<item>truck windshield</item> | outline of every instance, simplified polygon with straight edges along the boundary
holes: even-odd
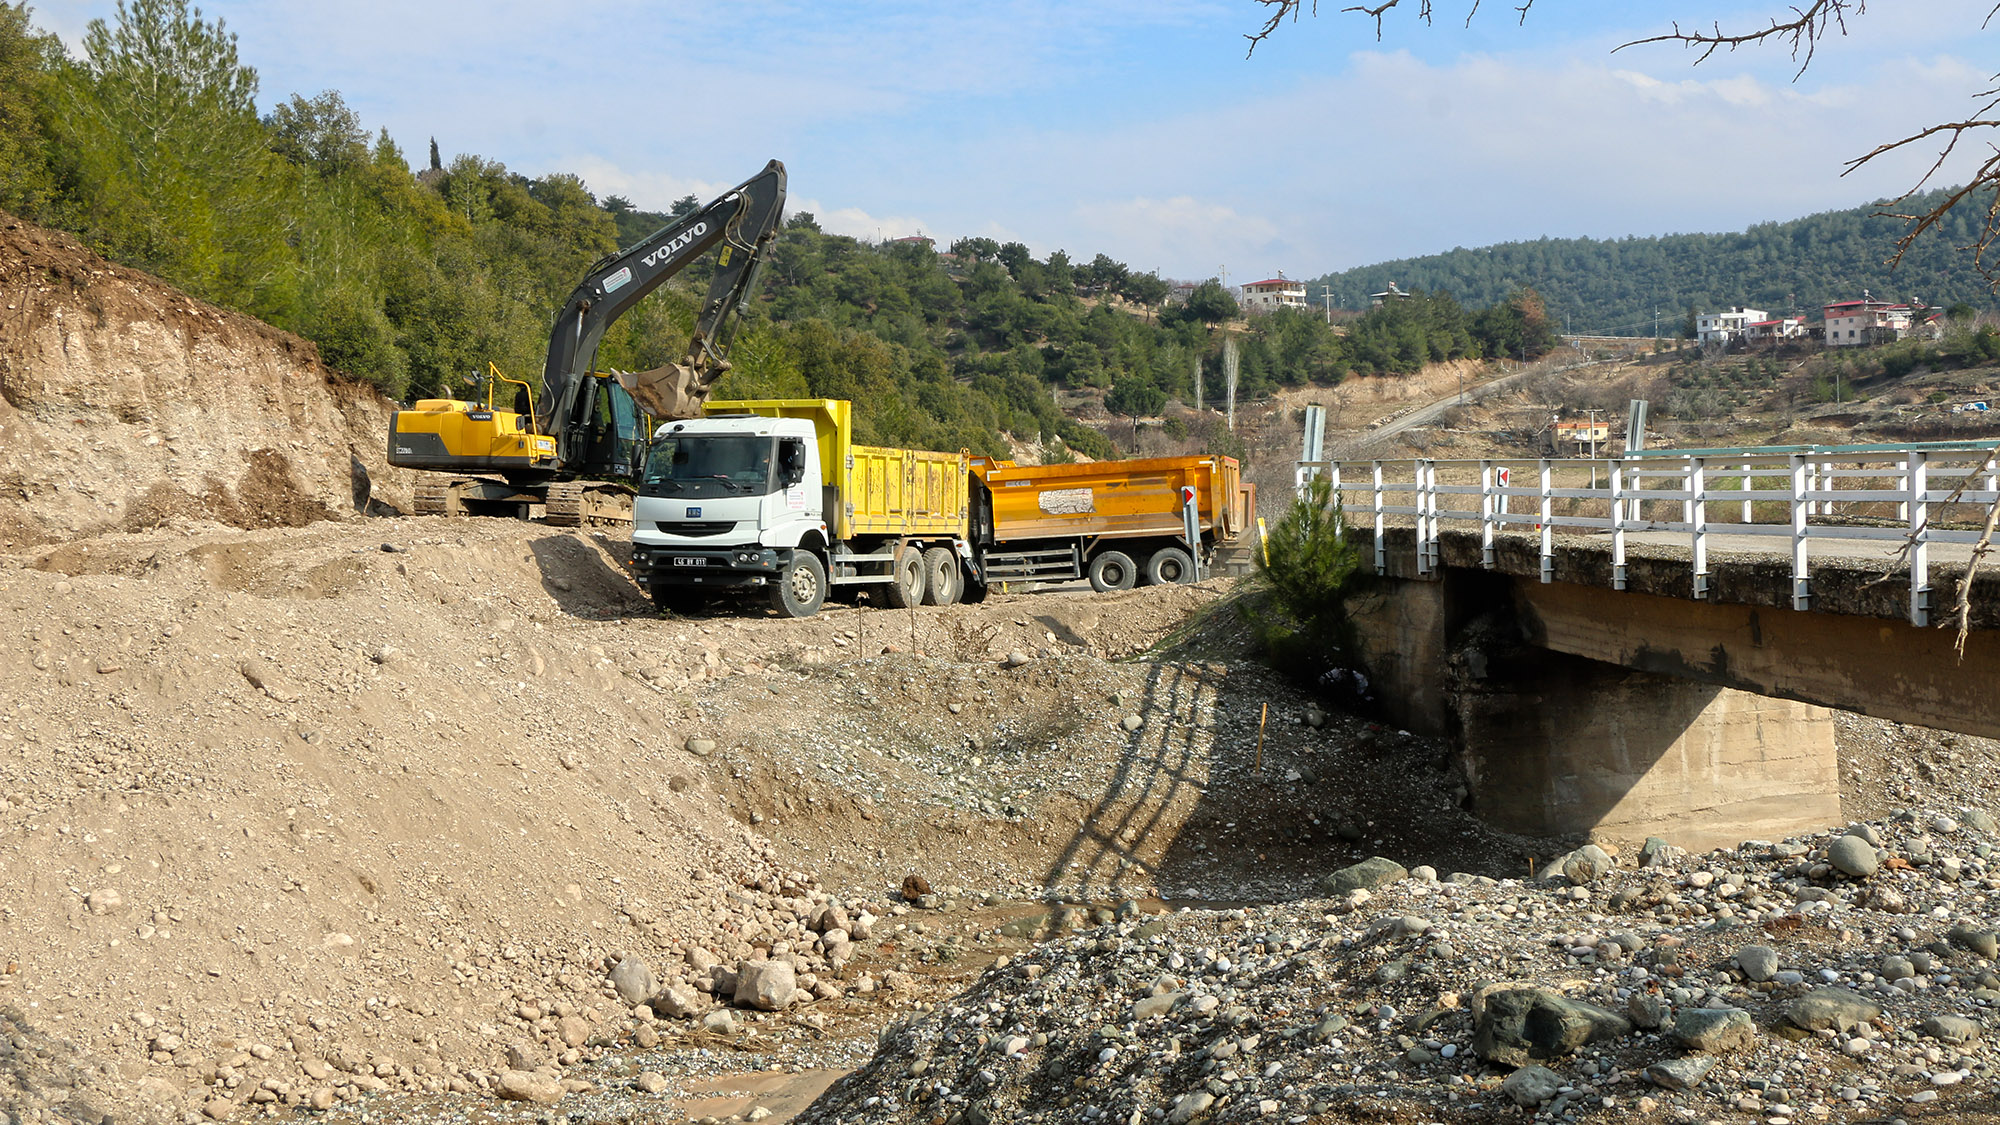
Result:
[[[769,493],[773,484],[771,468],[775,443],[772,437],[748,435],[680,435],[658,439],[650,447],[640,494],[648,496],[711,497]]]

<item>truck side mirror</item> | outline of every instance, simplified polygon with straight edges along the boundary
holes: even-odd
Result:
[[[783,482],[786,486],[795,486],[803,482],[805,475],[804,450],[801,443],[791,439],[781,443],[780,456],[780,469]]]

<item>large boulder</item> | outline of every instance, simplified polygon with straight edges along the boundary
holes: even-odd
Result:
[[[1553,1071],[1538,1065],[1519,1068],[1503,1081],[1500,1088],[1517,1105],[1527,1108],[1538,1107],[1554,1098],[1563,1084],[1563,1079]]]
[[[1856,878],[1865,878],[1875,873],[1880,864],[1875,846],[1859,834],[1849,833],[1832,842],[1828,850],[1828,862],[1844,874]]]
[[[1562,858],[1560,868],[1563,874],[1574,885],[1585,885],[1593,882],[1614,868],[1615,862],[1609,854],[1595,844],[1587,844]]]
[[[1320,880],[1320,888],[1330,896],[1339,897],[1358,889],[1372,890],[1408,878],[1408,872],[1403,866],[1390,859],[1377,856],[1335,871]]]
[[[648,965],[641,958],[627,957],[620,960],[610,971],[609,980],[622,1000],[630,1007],[644,1003],[654,995],[658,987],[657,979]]]
[[[1685,1008],[1674,1015],[1673,1034],[1682,1046],[1689,1051],[1708,1054],[1739,1050],[1755,1043],[1755,1028],[1748,1011],[1736,1008]]]
[[[564,1091],[558,1080],[538,1072],[515,1070],[507,1070],[500,1074],[494,1084],[494,1091],[497,1097],[503,1100],[530,1102],[538,1104],[554,1104],[562,1098]]]
[[[1616,1012],[1544,989],[1524,988],[1496,992],[1486,998],[1475,1027],[1473,1050],[1488,1062],[1511,1067],[1523,1067],[1535,1061],[1572,1055],[1585,1044],[1623,1036],[1632,1032],[1631,1022]]]
[[[791,1004],[797,989],[796,973],[790,963],[776,960],[740,963],[736,975],[734,1001],[739,1006],[768,1011],[781,1011]]]
[[[1862,1024],[1874,1021],[1882,1015],[1882,1007],[1850,990],[1835,988],[1821,988],[1796,1000],[1787,1008],[1786,1019],[1795,1026],[1807,1031],[1833,1030],[1847,1032]]]

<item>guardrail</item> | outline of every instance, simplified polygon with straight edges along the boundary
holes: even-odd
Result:
[[[1644,451],[1610,459],[1299,461],[1296,482],[1301,494],[1314,478],[1328,478],[1347,522],[1373,521],[1376,572],[1388,571],[1384,529],[1391,518],[1414,520],[1418,574],[1438,569],[1440,528],[1447,523],[1474,524],[1480,532],[1483,566],[1494,566],[1494,535],[1505,529],[1538,534],[1541,582],[1554,582],[1554,535],[1560,530],[1610,534],[1614,588],[1626,589],[1626,538],[1636,532],[1686,533],[1692,554],[1693,598],[1707,598],[1710,537],[1719,534],[1767,537],[1790,552],[1793,608],[1811,609],[1811,544],[1818,540],[1897,543],[1910,564],[1909,621],[1929,625],[1932,544],[1978,544],[1990,509],[2000,501],[2000,442]]]

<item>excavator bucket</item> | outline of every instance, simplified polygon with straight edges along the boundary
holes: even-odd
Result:
[[[637,373],[615,372],[618,383],[629,393],[641,409],[658,421],[678,420],[700,417],[708,386],[728,370],[729,364],[725,361],[714,365],[706,374],[689,366],[673,363]]]

